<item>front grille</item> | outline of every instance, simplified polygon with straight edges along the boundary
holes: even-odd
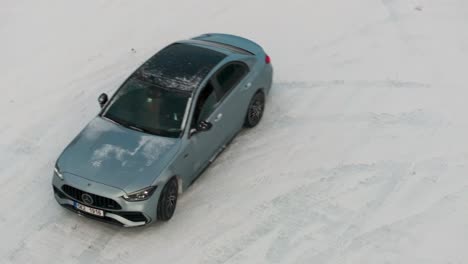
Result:
[[[142,213],[138,212],[111,212],[113,213],[121,216],[131,221],[136,222],[147,222],[147,220],[145,216]]]
[[[89,194],[92,198],[93,199],[93,203],[89,205],[101,208],[116,210],[121,209],[121,206],[115,201],[111,199],[97,195],[85,192],[76,188],[72,187],[68,185],[64,185],[63,184],[62,189],[65,193],[71,197],[76,200],[84,203],[85,204],[82,199],[82,195],[85,193]]]
[[[59,197],[63,199],[64,198],[66,198],[65,194],[59,190],[59,189],[54,186],[53,187],[54,193],[58,195]]]

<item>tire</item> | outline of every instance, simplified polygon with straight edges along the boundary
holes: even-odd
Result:
[[[177,179],[173,176],[166,184],[163,189],[159,198],[157,209],[157,219],[163,221],[167,221],[171,219],[175,211],[177,202],[178,192],[178,183]]]
[[[263,114],[265,107],[265,95],[263,91],[258,91],[252,98],[250,102],[248,107],[247,112],[244,123],[244,127],[251,128],[255,127],[260,121],[263,115]]]

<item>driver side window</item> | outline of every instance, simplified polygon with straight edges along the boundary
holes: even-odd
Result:
[[[198,97],[197,103],[196,103],[193,117],[191,127],[195,128],[199,122],[207,119],[213,111],[217,102],[217,99],[215,94],[213,85],[212,85],[210,81],[203,89]]]

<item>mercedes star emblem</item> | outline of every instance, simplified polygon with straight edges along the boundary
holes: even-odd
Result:
[[[83,193],[81,196],[82,201],[86,204],[91,205],[93,204],[93,198],[91,197],[92,196],[86,193]]]

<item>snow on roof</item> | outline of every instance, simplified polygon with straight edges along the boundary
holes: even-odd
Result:
[[[208,74],[226,55],[216,51],[201,47],[187,44],[176,43],[167,47],[159,52],[150,59],[137,70],[136,74],[150,82],[164,89],[175,89],[183,91],[192,92],[205,78]]]

